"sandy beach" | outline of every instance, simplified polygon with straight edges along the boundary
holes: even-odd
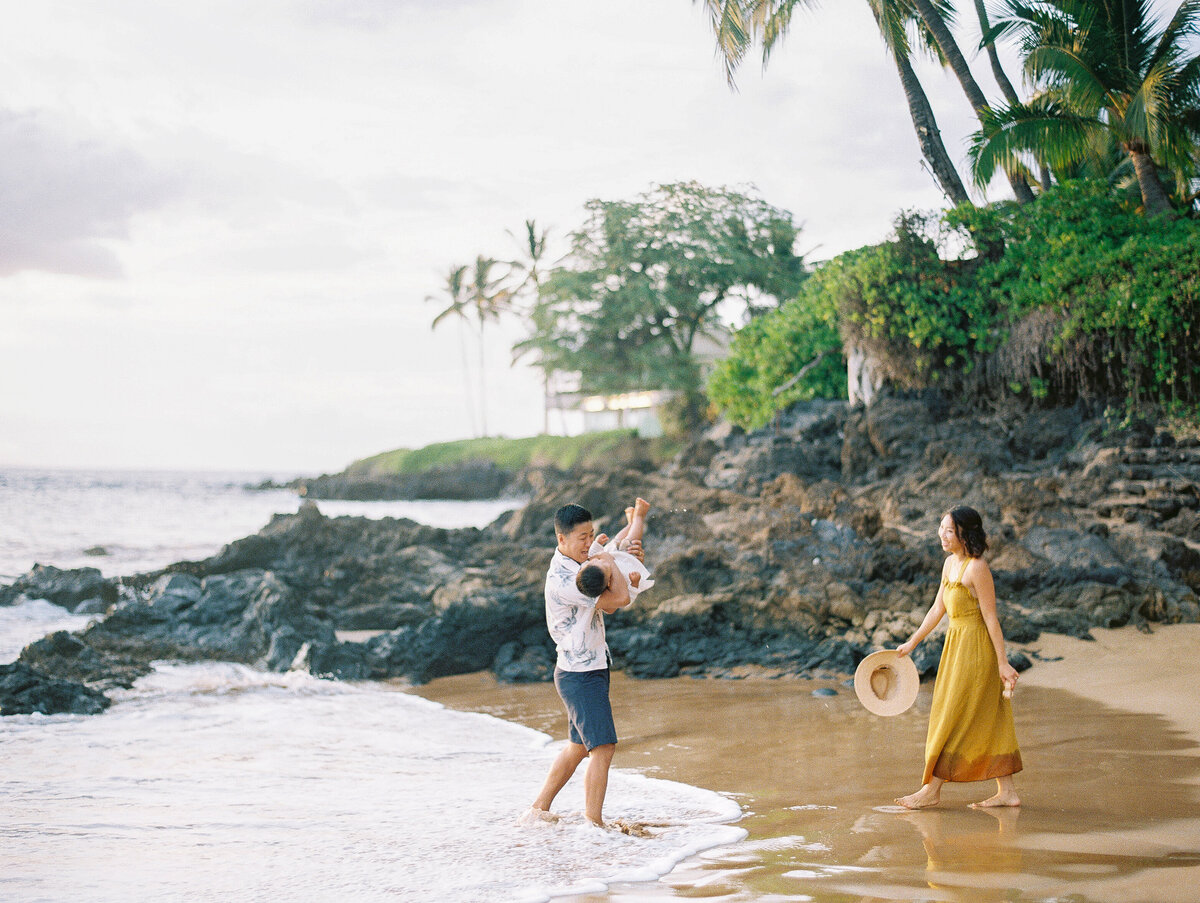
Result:
[[[995,784],[947,785],[939,808],[911,813],[892,805],[893,798],[917,787],[932,684],[926,681],[912,710],[895,718],[874,717],[860,706],[850,688],[836,680],[773,679],[636,681],[614,674],[613,700],[621,741],[613,766],[726,793],[744,807],[745,842],[693,857],[656,882],[614,886],[604,895],[573,898],[578,903],[664,899],[852,901],[1071,901],[1075,903],[1193,903],[1200,887],[1200,693],[1200,625],[1157,626],[1151,635],[1133,629],[1097,630],[1091,643],[1050,634],[1023,648],[1037,661],[1023,676],[1013,703],[1025,769],[1015,780],[1024,804],[1020,809],[973,811],[966,804],[991,794]],[[501,686],[489,675],[477,674],[437,680],[414,691],[453,708],[484,712],[563,737],[566,724],[550,684]],[[583,792],[576,779],[559,797],[557,810],[581,810]],[[530,801],[514,799],[514,817]]]

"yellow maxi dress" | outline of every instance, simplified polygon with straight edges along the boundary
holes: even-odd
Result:
[[[943,578],[943,598],[950,620],[936,678],[926,744],[924,784],[934,776],[950,782],[973,782],[1014,774],[1023,768],[1016,737],[1010,700],[1003,697],[995,652],[976,599],[961,581],[968,563],[968,559],[953,582]]]

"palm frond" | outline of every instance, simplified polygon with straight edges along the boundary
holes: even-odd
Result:
[[[908,59],[911,53],[907,28],[912,16],[912,9],[894,0],[869,0],[869,4],[886,47],[893,56],[902,59]]]
[[[1200,34],[1200,0],[1184,0],[1163,30],[1151,56],[1147,61],[1147,69],[1157,68],[1162,60],[1173,57],[1177,58],[1188,39]]]
[[[727,82],[731,87],[735,87],[735,75],[737,70],[753,43],[746,14],[746,0],[694,0],[702,3],[709,14],[710,22],[716,43],[716,51],[722,62]]]
[[[1099,125],[1094,120],[1079,116],[1044,97],[1035,103],[992,108],[982,118],[982,128],[972,136],[968,154],[973,178],[978,187],[986,187],[998,170],[1011,173],[1019,172],[1026,154],[1056,169],[1072,167],[1091,152]]]
[[[1058,46],[1041,46],[1031,51],[1025,59],[1025,70],[1035,84],[1043,85],[1046,90],[1081,113],[1094,114],[1103,109],[1109,99],[1109,93],[1106,84],[1087,59],[1072,49]]]

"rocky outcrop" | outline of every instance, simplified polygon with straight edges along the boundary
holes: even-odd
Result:
[[[657,585],[632,607],[607,619],[615,665],[640,678],[682,675],[739,676],[751,666],[761,673],[846,675],[873,649],[895,645],[912,634],[936,594],[942,556],[935,537],[939,519],[952,506],[966,502],[984,514],[1004,631],[1010,640],[1027,643],[1046,630],[1086,637],[1093,627],[1200,620],[1200,441],[1149,429],[1109,433],[1082,408],[1009,414],[956,413],[939,398],[892,398],[864,410],[828,402],[801,405],[770,429],[747,434],[723,425],[698,438],[667,467],[646,473],[633,468],[541,474],[528,504],[485,529],[439,530],[403,520],[324,517],[312,503],[202,562],[179,563],[160,573],[125,577],[126,595],[113,603],[108,618],[77,635],[56,635],[26,648],[21,661],[43,672],[100,688],[127,684],[158,658],[219,658],[342,678],[405,678],[413,681],[490,668],[503,680],[549,680],[555,658],[544,625],[542,586],[553,543],[552,513],[567,500],[583,504],[595,513],[599,530],[615,533],[625,506],[638,493],[653,502],[645,544]],[[926,675],[937,666],[939,640],[924,642],[913,658]]]
[[[436,499],[471,500],[492,499],[514,492],[518,473],[486,460],[480,460],[426,469],[418,473],[398,474],[347,471],[291,481],[282,487],[270,482],[262,484],[259,488],[290,488],[309,499],[337,499],[362,501]]]
[[[11,605],[23,598],[34,599],[44,599],[74,612],[86,614],[102,612],[117,599],[118,593],[116,582],[104,578],[97,568],[85,568],[65,570],[39,564],[12,584],[7,586],[0,586],[0,605]]]
[[[103,693],[81,684],[48,676],[22,663],[0,665],[0,716],[24,714],[99,714],[111,703]]]

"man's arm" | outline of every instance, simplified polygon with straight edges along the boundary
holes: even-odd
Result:
[[[612,568],[613,576],[609,581],[609,585],[596,601],[596,608],[604,613],[609,614],[629,605],[631,601],[627,581],[614,564]]]

